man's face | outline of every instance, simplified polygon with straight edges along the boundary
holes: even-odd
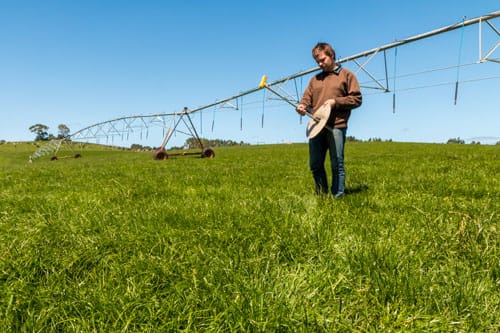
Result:
[[[330,56],[326,55],[324,51],[320,51],[315,57],[315,59],[319,67],[324,71],[330,71],[334,70],[334,66],[335,66],[333,59],[333,57],[328,57]]]

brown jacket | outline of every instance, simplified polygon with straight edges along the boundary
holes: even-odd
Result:
[[[304,93],[300,103],[317,110],[320,106],[324,104],[326,100],[333,98],[336,100],[336,104],[332,111],[327,124],[332,127],[339,128],[346,128],[352,109],[359,107],[362,103],[362,97],[358,81],[355,75],[347,69],[338,66],[337,69],[331,72],[322,72],[312,77]]]

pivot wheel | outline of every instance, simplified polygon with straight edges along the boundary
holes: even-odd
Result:
[[[163,150],[158,150],[154,152],[153,159],[156,160],[167,160],[168,158],[168,154]]]
[[[201,156],[203,158],[213,158],[215,157],[215,153],[212,149],[208,148],[204,150],[203,149]]]

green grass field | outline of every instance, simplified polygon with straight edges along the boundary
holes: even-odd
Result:
[[[347,185],[349,194],[340,200],[314,195],[305,144],[215,148],[216,158],[178,157],[163,161],[154,161],[150,152],[113,151],[86,147],[80,159],[64,158],[54,161],[42,158],[29,165],[28,157],[36,148],[30,144],[0,144],[0,332],[141,332],[196,331],[304,332],[429,331],[444,332],[500,331],[500,146],[348,142],[346,149]]]

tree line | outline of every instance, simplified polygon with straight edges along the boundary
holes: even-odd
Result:
[[[29,127],[30,132],[34,133],[35,135],[35,140],[33,141],[48,141],[54,139],[58,139],[69,138],[70,130],[68,126],[64,124],[62,124],[58,125],[58,134],[54,135],[48,132],[49,131],[49,127],[43,124],[38,123]]]
[[[64,124],[58,125],[58,131],[57,135],[49,133],[49,127],[43,124],[38,123],[29,127],[30,132],[35,134],[35,141],[48,141],[54,139],[60,139],[69,138],[70,134],[70,130],[68,126]],[[198,138],[190,137],[185,142],[184,147],[171,147],[174,149],[182,149],[186,147],[195,148],[207,147],[235,146],[240,145],[247,145],[249,144],[242,141],[238,142],[231,140]],[[464,140],[459,138],[450,138],[447,142],[447,144],[465,144]],[[353,136],[347,136],[345,141],[352,142],[361,142],[364,141]],[[384,141],[388,142],[392,142],[392,139],[384,140],[380,138],[369,138],[367,142],[380,142]],[[134,149],[147,148],[137,144],[133,144],[131,148]],[[471,144],[480,144],[480,142],[472,141]],[[499,140],[496,145],[500,144]]]

